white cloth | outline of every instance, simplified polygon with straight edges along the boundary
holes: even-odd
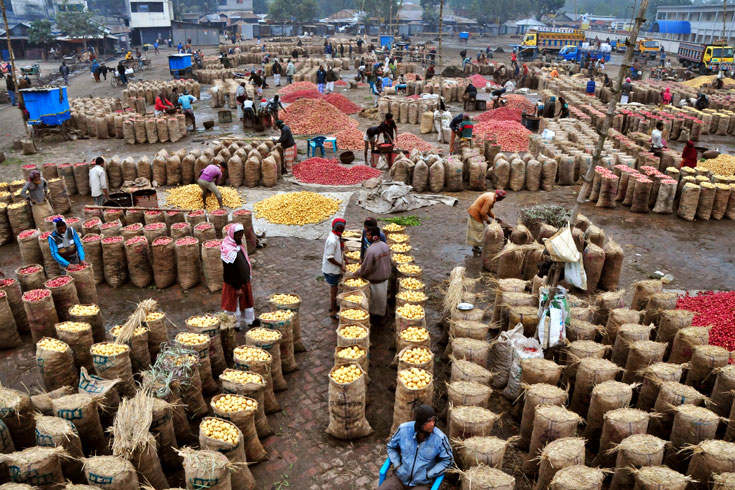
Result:
[[[369,313],[373,315],[382,316],[386,315],[387,305],[388,280],[378,283],[371,283],[370,286],[371,295],[369,305]]]
[[[331,81],[327,82],[326,83],[326,92],[329,93],[334,92],[334,86],[335,82]]]
[[[343,263],[342,251],[340,241],[340,237],[334,233],[330,232],[325,242],[322,266],[322,272],[328,274],[342,274],[342,268],[332,263],[327,259],[335,259],[339,264]]]
[[[629,100],[629,96],[627,95],[621,95],[621,98],[620,103],[623,104],[627,104]]]
[[[103,190],[108,188],[106,173],[103,166],[94,164],[89,171],[89,181],[91,193],[91,197],[97,197],[103,194]]]
[[[275,74],[273,75],[274,79],[274,82],[276,86],[280,86],[281,75],[279,74]]]

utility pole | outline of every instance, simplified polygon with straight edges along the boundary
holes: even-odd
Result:
[[[6,34],[6,40],[12,69],[11,70],[11,75],[15,88],[15,92],[18,102],[18,106],[21,113],[22,121],[24,116],[22,109],[20,108],[24,106],[23,97],[19,89],[18,82],[16,76],[16,72],[14,54],[12,47],[8,22],[6,12],[5,0],[0,0],[0,10],[1,8]],[[29,134],[28,125],[24,123],[23,125],[27,136]]]
[[[722,39],[725,40],[725,44],[727,44],[726,29],[727,4],[727,0],[723,0],[723,18]]]
[[[442,52],[442,34],[443,18],[443,14],[444,0],[440,0],[439,24],[439,32],[438,49],[439,63],[437,67],[441,66],[443,57]]]
[[[636,44],[640,28],[645,20],[644,16],[648,6],[648,0],[641,0],[641,2],[635,23],[631,32],[624,59],[619,71],[616,89],[609,103],[593,156],[592,162],[587,170],[573,210],[570,223],[574,224],[579,213],[580,205],[584,203],[587,192],[591,185],[594,175],[595,169],[600,160],[604,143],[614,118],[617,104],[620,97],[622,84],[630,70],[633,57],[633,48]]]

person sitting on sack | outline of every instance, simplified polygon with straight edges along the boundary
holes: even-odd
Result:
[[[496,218],[493,212],[493,208],[496,202],[502,201],[506,195],[506,191],[502,190],[495,190],[497,191],[484,193],[477,198],[467,211],[469,215],[467,223],[467,227],[466,244],[472,246],[473,253],[480,254],[485,230],[485,224]]]
[[[387,244],[382,239],[380,229],[376,226],[369,226],[364,235],[370,244],[366,251],[357,275],[370,282],[370,293],[369,312],[374,318],[374,326],[381,326],[385,318],[387,306],[388,283],[391,273],[391,254]]]
[[[29,201],[36,226],[41,226],[45,218],[54,214],[54,211],[47,198],[48,194],[48,182],[41,176],[41,172],[37,170],[30,171],[28,180],[20,191],[20,197]]]
[[[59,264],[61,273],[65,274],[67,267],[71,264],[79,264],[84,261],[85,257],[84,249],[78,235],[75,230],[67,225],[63,218],[56,218],[53,220],[54,230],[48,238],[50,248],[50,252],[55,261]]]
[[[221,306],[224,311],[235,315],[240,312],[240,323],[249,326],[258,326],[261,322],[254,316],[254,300],[252,290],[252,268],[246,246],[242,244],[244,233],[243,224],[237,223],[230,225],[227,229],[227,235],[223,240],[220,248],[223,265],[223,286],[221,296]]]
[[[163,90],[161,90],[155,100],[154,109],[154,115],[157,116],[163,115],[166,113],[171,113],[175,112],[175,108],[172,102],[169,101],[165,95]]]
[[[403,423],[393,435],[387,445],[388,456],[395,472],[380,485],[379,490],[429,490],[433,481],[445,472],[453,463],[453,453],[447,436],[435,426],[437,418],[433,408],[427,405],[419,405],[414,412],[415,420]]]

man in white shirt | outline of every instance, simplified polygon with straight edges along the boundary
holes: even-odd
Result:
[[[330,316],[334,319],[338,319],[337,312],[338,312],[337,299],[338,284],[345,270],[345,265],[342,250],[342,236],[347,222],[341,218],[335,218],[332,223],[332,229],[327,238],[325,243],[322,266],[322,271],[326,281],[330,286]]]
[[[662,131],[664,126],[663,122],[659,121],[656,125],[656,128],[652,131],[651,136],[651,150],[653,154],[660,157],[664,146],[663,139],[663,135]]]
[[[102,206],[106,200],[109,200],[109,194],[106,173],[104,167],[104,159],[98,156],[89,171],[89,180],[91,192],[95,205]]]

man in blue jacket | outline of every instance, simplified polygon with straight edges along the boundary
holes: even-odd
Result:
[[[326,81],[326,77],[327,73],[325,70],[323,65],[320,65],[316,73],[317,86],[319,93],[324,94]]]
[[[51,253],[52,257],[56,260],[60,267],[62,275],[66,272],[66,268],[71,264],[78,264],[84,261],[85,257],[83,246],[76,231],[72,228],[67,226],[66,222],[61,218],[57,218],[53,220],[54,227],[54,231],[48,238]]]
[[[379,490],[429,490],[434,480],[446,471],[453,463],[453,456],[451,447],[447,436],[435,426],[436,416],[432,407],[425,405],[420,405],[415,412],[415,421],[401,424],[387,445],[387,453],[395,470],[393,475],[385,480]]]

